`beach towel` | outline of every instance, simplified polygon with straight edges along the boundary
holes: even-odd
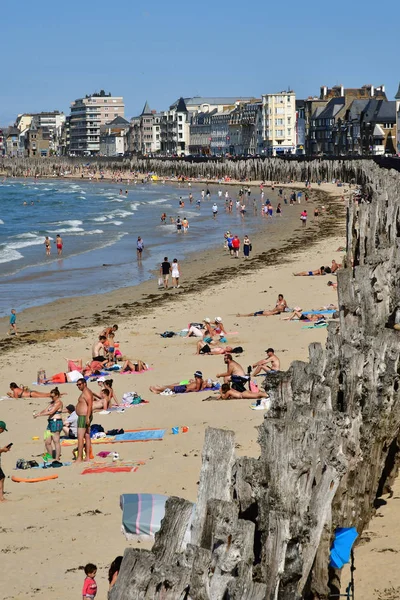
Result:
[[[162,441],[165,434],[166,429],[145,429],[141,430],[126,431],[123,435],[108,436],[98,439],[91,439],[92,444],[122,443],[129,442]],[[60,442],[62,446],[68,446],[77,445],[77,440],[64,439]]]
[[[105,466],[103,467],[99,467],[87,468],[82,471],[81,475],[97,473],[105,473],[105,472],[109,473],[122,472],[136,472],[139,467],[135,466],[131,467],[127,466]]]
[[[303,315],[308,315],[325,314],[332,314],[336,312],[337,311],[333,309],[331,310],[317,310],[303,311]]]
[[[328,326],[328,323],[322,323],[318,324],[315,324],[303,326],[302,329],[316,329],[323,328]]]
[[[150,371],[154,370],[154,369],[150,367],[145,370],[139,371],[123,371],[120,373],[121,375],[134,374],[142,374],[148,371]]]

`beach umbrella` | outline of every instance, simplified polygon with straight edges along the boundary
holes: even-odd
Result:
[[[330,566],[334,568],[341,569],[344,565],[350,561],[351,550],[355,540],[358,536],[357,530],[353,527],[351,528],[338,528],[335,532],[335,537],[331,548],[330,557]]]

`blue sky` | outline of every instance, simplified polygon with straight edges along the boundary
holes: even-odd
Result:
[[[138,115],[147,99],[151,107],[158,110],[166,109],[178,96],[258,96],[292,87],[298,98],[319,94],[319,86],[341,84],[352,88],[368,83],[385,84],[389,100],[394,97],[400,78],[400,70],[395,68],[398,54],[397,46],[400,0],[386,0],[381,4],[358,0],[337,0],[333,3],[322,0],[271,0],[200,2],[155,0],[151,2],[70,0],[66,3],[55,0],[1,0],[0,11],[2,57],[0,92],[0,125],[10,124],[18,113],[58,109],[68,113],[71,100],[102,89],[125,97],[126,117]]]

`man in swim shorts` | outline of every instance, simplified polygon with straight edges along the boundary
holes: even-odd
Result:
[[[92,391],[87,386],[85,379],[81,377],[76,384],[80,392],[80,395],[75,409],[78,416],[77,426],[78,446],[78,453],[76,463],[79,463],[83,461],[83,452],[84,446],[86,455],[85,460],[89,462],[91,455],[91,449],[90,426],[93,416],[93,406],[94,396]]]
[[[196,354],[218,355],[229,354],[233,351],[233,347],[227,345],[225,348],[218,346],[213,346],[212,348],[204,341],[200,340],[197,344],[197,350]]]
[[[266,391],[253,392],[246,390],[244,392],[240,392],[230,387],[229,383],[221,385],[221,392],[219,396],[212,399],[219,400],[242,399],[261,399],[269,397]],[[207,400],[212,398],[210,396]]]
[[[293,273],[294,276],[319,276],[326,275],[326,268],[323,266],[322,265],[319,269],[312,271],[306,271],[297,273]]]
[[[170,390],[176,394],[194,392],[204,389],[204,383],[203,376],[201,371],[196,371],[194,374],[194,379],[189,380],[171,384],[163,386],[150,386],[149,390],[156,394],[160,394],[166,390]]]
[[[274,349],[269,347],[266,351],[268,357],[257,362],[252,365],[255,369],[252,375],[255,376],[263,371],[268,374],[269,373],[277,373],[280,369],[280,360],[274,353]]]
[[[169,261],[168,262],[168,257],[164,257],[164,261],[161,263],[160,270],[160,275],[162,276],[163,280],[163,285],[166,290],[168,288],[168,284],[169,276],[171,269],[171,265]]]
[[[58,234],[57,233],[55,244],[56,242],[57,251],[58,255],[62,255],[63,241],[60,235]]]
[[[238,314],[235,316],[240,317],[263,316],[277,315],[285,311],[287,307],[287,303],[282,294],[279,294],[275,307],[272,309],[258,311],[254,313],[242,314]]]

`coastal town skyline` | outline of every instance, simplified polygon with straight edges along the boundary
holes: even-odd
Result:
[[[329,16],[329,10],[314,2],[308,3],[307,10],[293,1],[287,2],[283,16],[278,5],[267,6],[257,1],[249,10],[221,3],[206,14],[196,7],[180,3],[173,10],[157,1],[150,7],[132,7],[126,0],[119,3],[118,10],[112,11],[104,1],[99,2],[95,15],[90,7],[70,1],[68,12],[42,0],[40,11],[23,0],[24,17],[19,24],[19,44],[13,43],[15,15],[11,5],[2,8],[3,48],[13,48],[13,61],[3,64],[3,80],[12,82],[11,86],[4,86],[0,94],[0,125],[10,125],[18,113],[60,110],[67,114],[70,101],[86,93],[106,87],[126,98],[126,114],[130,117],[139,114],[146,99],[155,110],[162,110],[177,96],[256,96],[267,91],[294,89],[300,99],[316,93],[322,84],[349,87],[354,84],[355,64],[358,85],[386,81],[388,98],[393,98],[398,83],[393,76],[393,59],[395,52],[395,19],[385,22],[385,60],[379,60],[376,45],[367,41],[375,38],[375,24],[369,12],[359,10],[363,5],[358,0],[350,5],[341,0],[336,6],[336,15],[345,10],[346,17],[339,22]],[[28,56],[30,66],[18,78],[14,64],[26,64]],[[37,30],[45,32],[45,44],[37,44]],[[385,4],[387,10],[395,12],[396,4],[390,1]],[[73,39],[84,42],[75,45]],[[79,20],[75,15],[79,7]]]

